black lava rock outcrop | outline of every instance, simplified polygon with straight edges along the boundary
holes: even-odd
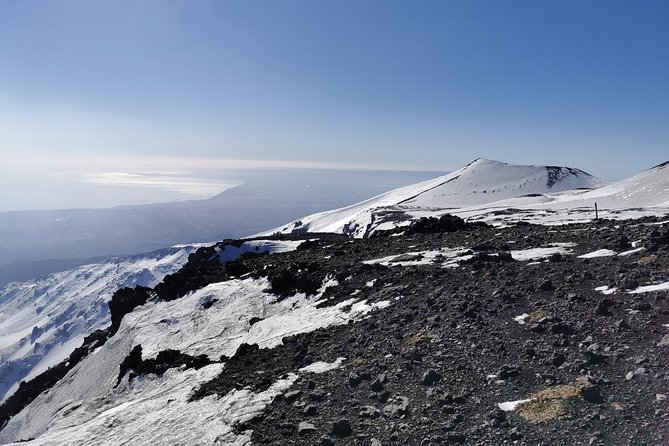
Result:
[[[155,358],[142,359],[142,349],[141,345],[136,345],[121,363],[119,367],[119,373],[116,386],[120,383],[124,376],[129,372],[129,380],[143,374],[154,374],[159,376],[165,373],[169,369],[179,367],[186,369],[193,368],[197,369],[213,363],[206,355],[201,355],[194,357],[171,349],[160,351]]]

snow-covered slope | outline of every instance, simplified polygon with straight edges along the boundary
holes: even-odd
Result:
[[[40,437],[28,444],[37,445],[68,444],[72,445],[179,444],[207,445],[212,444],[249,444],[247,436],[233,430],[233,424],[250,419],[270,403],[274,396],[292,385],[300,374],[313,372],[316,368],[295,371],[260,393],[253,393],[248,390],[233,391],[221,398],[211,396],[189,403],[189,398],[198,387],[222,372],[223,364],[212,364],[197,370],[170,370],[162,376],[148,375],[128,382],[127,376],[117,387],[118,366],[135,345],[141,345],[143,359],[154,358],[161,350],[174,349],[190,355],[206,355],[215,361],[222,355],[232,356],[242,343],[257,344],[263,349],[281,345],[283,337],[358,320],[370,312],[390,306],[389,300],[369,304],[361,299],[352,298],[333,306],[320,306],[319,297],[307,298],[303,293],[280,300],[263,292],[269,286],[266,280],[245,279],[211,284],[183,298],[170,302],[151,302],[125,316],[118,332],[105,344],[75,367],[49,392],[41,395],[11,421],[0,433],[0,443]],[[120,427],[111,439],[108,435],[110,426]],[[336,282],[330,281],[322,287],[336,286]],[[203,312],[203,304],[208,302],[212,304]],[[254,318],[262,318],[259,323],[248,322]]]
[[[20,381],[30,379],[66,358],[81,344],[84,337],[93,331],[109,324],[110,317],[107,303],[116,290],[125,287],[145,286],[152,287],[159,283],[165,275],[175,272],[187,261],[189,255],[197,247],[188,245],[127,257],[113,258],[103,262],[86,265],[25,282],[11,283],[0,289],[0,396],[3,400],[14,392]]]
[[[635,207],[669,207],[669,162],[665,162],[629,178],[571,198],[565,197],[563,201],[570,201],[597,202],[602,209],[621,209]]]
[[[373,230],[391,227],[397,224],[407,223],[408,219],[401,215],[404,211],[453,209],[487,204],[501,200],[530,195],[554,193],[569,190],[579,190],[596,188],[606,184],[596,178],[580,170],[568,167],[515,165],[484,159],[477,159],[471,163],[449,174],[430,180],[391,191],[352,206],[308,216],[265,234],[277,232],[286,233],[325,232],[343,233],[357,237],[367,237]]]
[[[14,392],[22,380],[29,380],[68,357],[74,349],[81,345],[84,337],[93,331],[108,326],[110,322],[108,303],[115,291],[122,288],[139,286],[154,287],[168,274],[176,272],[187,262],[189,255],[202,245],[181,245],[147,254],[115,258],[25,282],[11,283],[0,289],[0,397],[3,401]],[[239,246],[227,245],[219,253],[219,259],[223,262],[235,259],[245,252],[283,252],[295,249],[301,241],[274,241],[256,240],[245,242]]]

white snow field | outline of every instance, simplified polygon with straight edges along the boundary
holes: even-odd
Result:
[[[598,205],[600,218],[620,219],[669,214],[669,164],[658,165],[628,179],[608,184],[578,169],[548,166],[523,166],[482,159],[477,160],[447,175],[413,185],[394,190],[354,205],[305,217],[263,234],[282,233],[327,232],[343,233],[356,237],[366,237],[375,231],[407,225],[411,220],[426,216],[438,216],[449,213],[474,221],[478,220],[500,225],[521,220],[541,224],[559,224],[568,222],[589,221],[595,218],[594,205]]]
[[[135,345],[142,344],[144,359],[154,357],[160,350],[175,349],[191,355],[205,354],[217,361],[221,355],[232,355],[242,343],[258,344],[262,348],[270,348],[281,344],[283,337],[364,318],[370,312],[390,306],[390,300],[369,304],[353,297],[336,305],[318,308],[321,296],[308,297],[300,294],[281,300],[262,291],[270,285],[266,280],[249,279],[211,284],[189,295],[171,302],[152,302],[136,309],[124,317],[119,330],[107,343],[77,365],[50,391],[41,395],[10,421],[0,435],[1,443],[36,438],[21,445],[71,445],[250,444],[249,435],[234,433],[232,425],[247,420],[260,411],[304,373],[324,373],[340,366],[344,358],[331,358],[333,363],[317,363],[295,371],[286,378],[278,381],[267,391],[255,394],[245,390],[234,390],[222,397],[211,396],[195,402],[188,402],[188,398],[200,385],[214,377],[224,369],[217,363],[197,370],[170,370],[161,377],[146,375],[129,382],[126,376],[117,388],[118,366]],[[217,299],[206,311],[202,311],[202,304]],[[251,326],[249,320],[255,316],[263,319]],[[113,438],[108,437],[112,424],[115,428]]]

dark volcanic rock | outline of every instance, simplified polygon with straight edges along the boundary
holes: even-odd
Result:
[[[136,345],[130,352],[123,360],[119,366],[120,371],[117,379],[116,386],[118,386],[122,379],[125,374],[130,370],[140,370],[142,363],[142,349],[141,345]]]
[[[380,410],[373,406],[363,406],[360,411],[359,413],[359,417],[362,418],[378,418],[382,415],[381,414]]]
[[[609,316],[613,314],[610,310],[610,309],[613,305],[614,304],[612,300],[605,298],[601,300],[600,300],[595,310],[595,314],[603,316]]]
[[[555,287],[550,279],[548,279],[544,281],[539,285],[539,290],[544,291],[550,291],[555,290]]]
[[[467,228],[467,223],[462,219],[456,216],[446,214],[438,218],[432,217],[423,217],[410,226],[407,232],[411,234],[429,234],[445,232],[451,232],[463,230]]]
[[[331,433],[335,436],[340,437],[346,437],[352,434],[352,428],[350,423],[348,419],[343,418],[333,424]]]
[[[565,322],[555,323],[551,328],[551,333],[555,334],[570,335],[574,334],[576,331],[573,325],[569,323]]]
[[[116,333],[124,316],[129,313],[135,308],[145,304],[152,296],[153,290],[145,287],[138,287],[134,288],[124,288],[115,292],[108,304],[111,316],[111,335]]]
[[[655,394],[665,395],[667,358],[660,355],[661,325],[669,323],[669,306],[664,298],[649,294],[604,296],[594,288],[602,285],[617,286],[623,278],[642,278],[645,284],[655,276],[669,274],[656,257],[639,263],[640,256],[581,260],[575,256],[620,243],[620,224],[629,240],[647,240],[651,228],[606,222],[550,228],[525,225],[501,229],[469,226],[450,232],[440,229],[434,220],[421,222],[418,231],[397,230],[394,237],[379,237],[322,247],[310,257],[308,249],[283,261],[272,260],[270,270],[317,262],[341,283],[325,294],[329,306],[350,298],[353,293],[363,299],[396,301],[389,308],[356,323],[328,329],[330,336],[317,342],[308,335],[299,335],[312,359],[346,357],[341,369],[299,379],[294,386],[304,393],[292,402],[278,398],[267,410],[272,420],[284,417],[295,426],[303,419],[312,386],[326,396],[313,417],[318,439],[333,438],[335,444],[370,444],[372,438],[383,444],[542,444],[558,446],[585,443],[598,431],[607,432],[607,438],[625,438],[623,444],[663,444],[660,435],[665,408],[658,408]],[[567,395],[565,401],[547,403],[560,417],[534,423],[517,413],[497,410],[497,403],[530,397],[540,391]],[[505,257],[509,251],[548,246],[552,243],[576,243],[575,253],[532,265]],[[473,257],[454,268],[442,268],[443,258],[432,263],[427,256],[411,253],[434,250],[444,247],[465,247]],[[422,256],[421,265],[380,267],[373,265],[350,266],[349,262],[393,256],[406,261]],[[253,440],[259,444],[270,444],[282,434],[276,423],[253,424]],[[330,429],[334,422],[345,417],[355,429],[348,437],[337,437]],[[585,372],[598,376],[587,386],[564,385]],[[273,362],[264,358],[262,367],[250,364],[250,369],[267,371]],[[523,313],[529,314],[523,326],[512,319]],[[279,347],[274,356],[292,357]],[[286,374],[302,363],[279,369]],[[667,252],[660,249],[655,255],[666,260]],[[540,413],[527,416],[542,417],[550,415]],[[234,379],[244,378],[234,371]],[[631,370],[632,379],[624,379]]]
[[[325,274],[318,264],[310,264],[305,268],[301,268],[297,265],[291,265],[287,268],[280,268],[270,273],[269,278],[271,285],[270,291],[281,296],[286,296],[301,292],[311,295],[316,294],[317,290],[321,287]]]
[[[356,387],[362,382],[362,378],[357,374],[355,372],[351,372],[349,375],[349,385],[352,387]]]
[[[149,373],[154,374],[159,376],[165,373],[170,368],[183,367],[187,369],[191,368],[198,369],[212,363],[206,355],[201,355],[194,357],[171,349],[160,351],[155,358],[151,358],[146,360],[142,360],[142,349],[141,345],[136,345],[122,362],[119,367],[119,373],[116,385],[117,387],[125,374],[130,371],[130,380],[139,375]]]
[[[464,434],[458,433],[450,433],[449,435],[448,433],[446,440],[446,444],[462,444],[466,442],[466,437]]]
[[[514,367],[506,365],[503,365],[499,370],[497,374],[498,378],[504,380],[510,378],[519,376],[521,371]]]
[[[421,380],[421,384],[425,385],[426,386],[431,386],[438,382],[442,379],[442,375],[433,370],[430,370],[425,372],[422,376]]]
[[[185,266],[176,273],[168,275],[153,289],[158,298],[168,301],[174,300],[179,298],[210,283],[226,280],[230,277],[225,271],[225,265],[220,262],[217,252],[215,247],[204,247],[189,255],[189,259]],[[223,241],[216,246],[223,247],[227,244],[237,243],[233,241]]]

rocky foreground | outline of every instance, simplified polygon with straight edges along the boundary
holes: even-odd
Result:
[[[262,413],[234,428],[250,434],[253,444],[302,445],[411,445],[446,444],[487,445],[517,444],[538,445],[669,445],[669,250],[669,224],[653,219],[552,226],[519,225],[503,228],[467,224],[457,218],[425,219],[410,227],[362,240],[313,237],[293,252],[268,255],[245,255],[224,265],[211,260],[215,248],[201,248],[184,268],[153,289],[124,290],[111,301],[112,328],[92,335],[77,353],[81,357],[115,334],[123,315],[150,299],[174,300],[209,283],[240,277],[266,277],[269,281],[268,298],[279,299],[299,292],[314,295],[327,283],[320,306],[335,306],[354,297],[382,305],[363,320],[283,338],[283,344],[270,350],[243,344],[232,357],[220,357],[225,366],[224,372],[192,393],[191,401],[244,388],[258,393],[295,370],[316,366],[320,373],[302,374],[287,392],[277,397]],[[169,350],[154,359],[143,360],[140,346],[119,367],[119,381],[143,374],[160,374],[171,367],[202,367],[219,358],[193,357]],[[41,385],[27,383],[1,415],[10,418],[59,377],[41,376]]]
[[[632,289],[669,278],[669,233],[666,226],[630,221],[553,227],[523,226],[504,228],[469,227],[459,231],[440,233],[437,227],[418,233],[333,244],[320,241],[289,255],[249,260],[254,271],[282,268],[336,275],[339,284],[328,293],[328,304],[340,301],[358,290],[370,301],[398,299],[392,307],[361,322],[296,336],[275,350],[244,349],[230,359],[231,370],[203,391],[225,392],[232,386],[263,387],[266,378],[319,360],[329,362],[346,358],[336,370],[302,379],[292,391],[279,398],[260,416],[239,429],[253,429],[253,441],[259,444],[412,444],[460,444],[483,445],[512,444],[572,445],[588,444],[669,445],[669,291],[629,293]],[[468,247],[475,255],[453,267],[443,267],[444,258],[420,264],[420,256],[404,253],[433,250],[443,247]],[[538,262],[514,260],[507,252],[574,242],[571,254],[554,254]],[[644,249],[622,256],[577,258],[584,254],[607,248],[617,253],[635,250],[631,243]],[[400,254],[388,267],[363,264],[364,260]],[[528,399],[513,411],[502,411],[498,403]],[[606,285],[617,290],[607,296],[594,289]]]

